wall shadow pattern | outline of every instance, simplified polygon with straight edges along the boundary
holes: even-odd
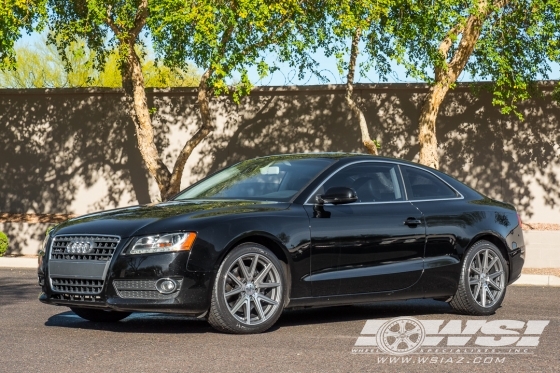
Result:
[[[148,180],[141,156],[137,149],[133,124],[123,112],[119,104],[123,94],[114,90],[50,90],[39,89],[35,90],[0,90],[1,107],[0,118],[0,140],[3,145],[0,149],[0,183],[1,187],[0,211],[16,213],[72,213],[77,193],[85,191],[86,200],[80,203],[87,205],[88,211],[116,207],[124,203],[149,202]],[[10,254],[19,254],[28,243],[26,239],[44,237],[44,225],[27,224],[25,232],[11,232],[14,228],[6,223],[10,244]],[[89,195],[88,190],[100,185],[107,190],[100,195]]]
[[[0,136],[3,146],[0,151],[0,211],[16,213],[81,213],[156,200],[155,184],[148,175],[137,147],[134,126],[123,110],[121,90],[109,89],[0,90]],[[525,217],[538,222],[540,213],[538,204],[557,211],[560,203],[560,107],[551,98],[551,85],[542,84],[543,97],[523,103],[524,120],[502,115],[491,103],[491,94],[483,91],[475,95],[468,86],[460,85],[448,94],[439,113],[437,133],[441,156],[441,169],[491,197],[514,203]],[[214,171],[244,159],[271,154],[319,151],[363,152],[359,129],[344,99],[344,86],[308,86],[304,87],[259,87],[237,105],[226,97],[215,98],[212,105],[216,128],[195,150],[185,169],[182,188]],[[381,154],[411,160],[418,159],[417,122],[421,101],[428,88],[421,84],[356,85],[355,93],[368,122],[371,136],[381,141]],[[162,151],[165,163],[171,168],[178,152],[199,124],[195,89],[178,88],[148,90],[148,104],[157,110],[153,116],[157,146]],[[11,243],[10,254],[22,253],[30,237],[41,240],[45,226],[29,224],[22,232],[6,224]]]

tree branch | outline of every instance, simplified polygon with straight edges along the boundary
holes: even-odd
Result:
[[[138,10],[135,17],[134,24],[134,28],[129,31],[133,39],[136,39],[139,34],[144,26],[145,26],[148,15],[148,0],[142,0],[138,7]]]
[[[121,32],[118,28],[114,22],[112,18],[111,9],[112,11],[112,7],[110,4],[107,9],[107,13],[106,22],[109,26],[115,35],[115,36],[119,36]]]

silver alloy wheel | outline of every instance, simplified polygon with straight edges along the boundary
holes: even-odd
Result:
[[[490,249],[484,249],[475,254],[470,264],[469,271],[469,287],[474,300],[481,306],[487,308],[491,307],[500,299],[505,287],[505,272],[500,259],[497,253]]]
[[[257,325],[263,323],[272,316],[280,305],[280,301],[282,296],[282,286],[280,274],[272,262],[265,256],[253,253],[240,256],[228,269],[224,278],[225,283],[223,295],[228,309],[232,316],[240,322],[246,325]]]

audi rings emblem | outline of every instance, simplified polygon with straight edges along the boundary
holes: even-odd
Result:
[[[80,237],[73,240],[69,242],[68,246],[66,248],[65,252],[69,254],[86,254],[90,253],[94,251],[94,244],[93,239]]]

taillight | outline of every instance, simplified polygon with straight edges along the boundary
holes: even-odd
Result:
[[[522,226],[522,222],[521,218],[519,214],[517,214],[518,222],[518,223],[520,227]]]

